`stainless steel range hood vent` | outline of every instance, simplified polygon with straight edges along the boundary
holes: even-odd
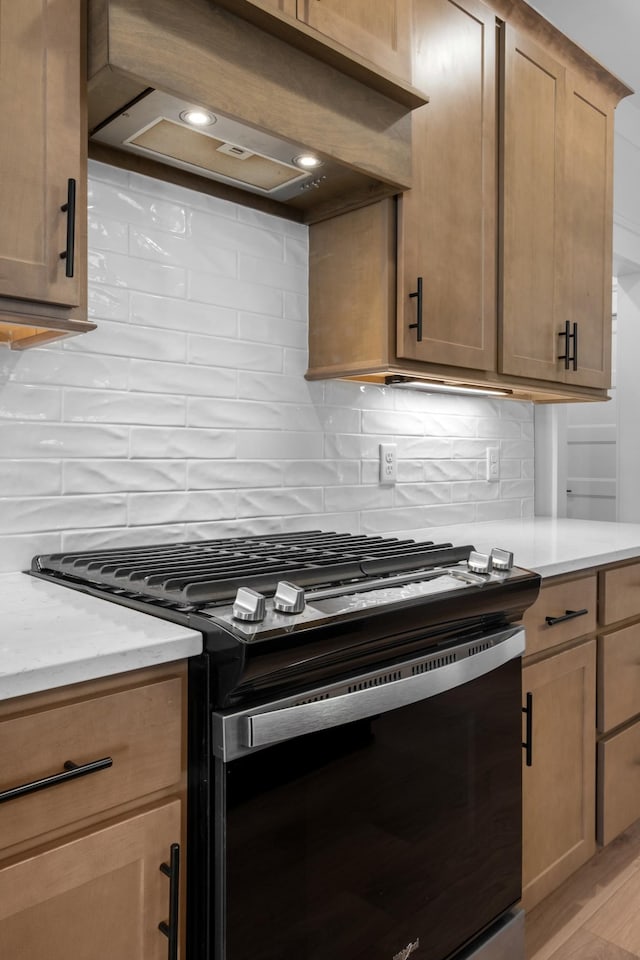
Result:
[[[118,115],[110,118],[91,135],[93,140],[123,150],[148,156],[155,160],[282,202],[288,201],[315,182],[322,183],[335,171],[336,165],[326,161],[311,173],[300,169],[293,161],[303,150],[300,144],[291,143],[260,132],[217,112],[206,126],[196,127],[182,119],[199,106],[153,89],[124,108]]]

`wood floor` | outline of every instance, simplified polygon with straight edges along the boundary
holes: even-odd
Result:
[[[640,821],[599,853],[550,896],[528,913],[526,918],[527,960],[638,960],[640,956]]]

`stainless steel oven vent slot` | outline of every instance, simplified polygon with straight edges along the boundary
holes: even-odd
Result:
[[[347,692],[350,693],[357,691],[362,690],[392,682],[402,679],[402,671],[394,671],[393,673],[389,673],[376,676],[360,682],[357,684],[351,685],[347,688]]]
[[[306,704],[313,703],[329,699],[331,695],[330,693],[323,693],[325,694],[315,696],[310,698],[299,700],[295,702],[294,706],[300,706]]]
[[[469,648],[467,652],[467,656],[473,656],[486,650],[490,648],[493,644],[490,642],[480,642],[473,645]]]
[[[433,658],[425,662],[416,664],[412,668],[412,675],[415,676],[456,662],[458,658],[456,654],[453,653]]]

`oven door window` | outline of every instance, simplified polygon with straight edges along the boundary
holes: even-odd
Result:
[[[216,767],[227,816],[218,816],[217,875],[226,908],[218,917],[216,958],[223,960],[392,960],[417,940],[416,960],[444,960],[521,897],[521,733],[520,660],[516,660],[453,691],[378,716],[287,741]]]

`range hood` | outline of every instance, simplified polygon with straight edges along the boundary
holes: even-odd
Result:
[[[199,105],[156,90],[149,90],[95,130],[91,138],[96,142],[139,155],[281,202],[296,201],[303,191],[321,189],[324,184],[341,177],[343,172],[338,164],[309,151],[299,144],[274,137],[250,127],[219,112],[215,114]],[[311,171],[299,165],[307,159],[316,161]],[[188,118],[195,115],[203,118],[200,125],[191,123]]]
[[[308,223],[407,189],[411,184],[410,107],[321,60],[206,0],[89,0],[89,120],[91,140],[128,156],[144,157],[250,193],[297,209]],[[185,118],[194,107],[206,113],[212,120],[196,130]],[[312,171],[300,169],[296,160],[309,152],[322,163]]]

